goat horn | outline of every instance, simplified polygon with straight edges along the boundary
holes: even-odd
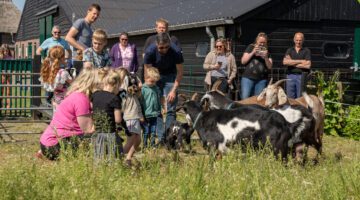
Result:
[[[273,78],[271,78],[268,84],[269,85],[271,85],[273,81]]]
[[[178,106],[180,107],[176,108],[176,112],[178,112],[185,107],[181,106]]]
[[[277,86],[278,86],[282,83],[288,80],[291,80],[289,79],[281,79],[283,80],[278,80],[277,82],[272,85]]]
[[[226,96],[222,91],[218,90],[215,91],[223,96]]]
[[[178,94],[178,98],[183,99],[181,100],[186,101],[189,99],[183,94]]]
[[[199,96],[198,93],[194,93],[191,98],[191,100],[196,101],[197,100]]]
[[[215,82],[211,88],[211,91],[217,91],[222,82],[223,81],[219,79],[216,81]]]

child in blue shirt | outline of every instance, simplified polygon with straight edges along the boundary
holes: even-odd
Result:
[[[165,101],[164,97],[162,97],[159,89],[156,85],[156,83],[160,78],[159,70],[153,67],[149,67],[147,70],[147,75],[145,78],[145,82],[142,86],[141,95],[141,103],[144,114],[146,121],[144,124],[143,139],[143,147],[146,148],[148,144],[148,140],[151,135],[151,140],[150,145],[155,147],[155,141],[157,121],[158,116],[161,115],[161,105],[164,105]]]

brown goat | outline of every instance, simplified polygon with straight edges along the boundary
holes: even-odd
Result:
[[[279,85],[286,80],[280,80],[275,83],[271,85],[272,81],[270,81],[269,85],[264,89],[260,95],[256,97],[257,104],[267,107],[273,108],[279,105],[289,104],[290,105],[301,105],[309,109],[310,108],[313,116],[315,119],[315,125],[314,136],[316,141],[322,146],[322,138],[324,130],[325,107],[324,100],[321,94],[318,96],[313,95],[309,95],[304,92],[302,97],[296,99],[288,98],[283,90]],[[249,102],[248,100],[243,102],[241,100],[239,103]]]

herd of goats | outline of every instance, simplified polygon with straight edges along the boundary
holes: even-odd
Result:
[[[171,125],[167,131],[167,136],[168,148],[183,148],[183,140],[189,144],[192,133],[196,130],[204,147],[208,149],[215,149],[219,157],[228,151],[229,144],[246,144],[251,146],[255,149],[265,146],[267,143],[271,145],[273,152],[276,157],[280,155],[283,160],[287,160],[289,154],[298,160],[303,160],[304,156],[304,149],[310,146],[314,147],[317,151],[318,156],[322,151],[322,139],[324,128],[324,101],[322,96],[310,95],[304,92],[302,97],[295,99],[288,98],[284,91],[280,85],[285,80],[281,80],[273,84],[270,82],[260,95],[251,97],[240,101],[233,101],[216,89],[215,83],[213,89],[200,98],[196,93],[189,99],[182,95],[178,95],[183,99],[183,103],[178,107],[177,111],[184,110],[186,117],[186,123],[177,122]]]

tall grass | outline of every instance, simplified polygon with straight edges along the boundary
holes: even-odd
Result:
[[[125,168],[121,161],[94,164],[93,160],[87,153],[81,152],[75,157],[71,156],[63,156],[60,161],[55,162],[41,161],[25,156],[33,153],[36,147],[19,149],[17,154],[0,165],[0,198],[5,199],[153,199],[360,199],[360,149],[355,150],[352,156],[331,154],[325,154],[317,165],[309,163],[305,166],[300,166],[290,161],[286,165],[265,151],[255,152],[249,149],[246,154],[236,148],[220,161],[212,159],[203,152],[187,155],[183,154],[169,153],[164,150],[147,151],[139,161],[142,166],[137,170]]]

